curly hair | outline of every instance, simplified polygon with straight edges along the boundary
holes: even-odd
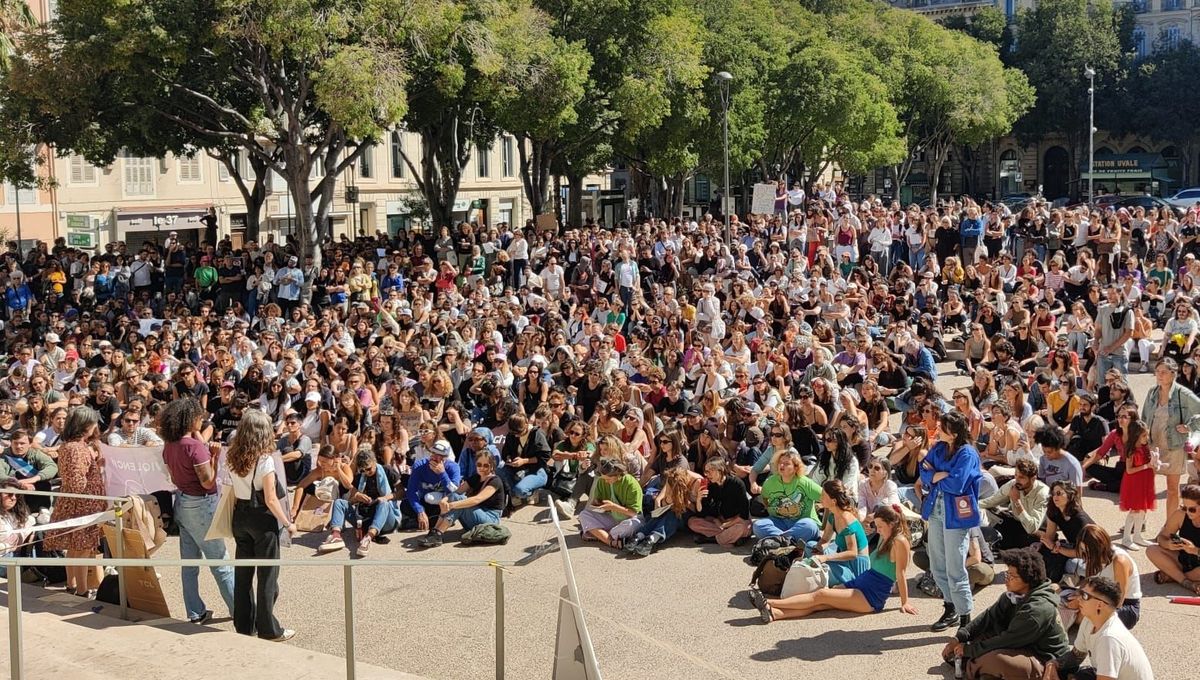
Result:
[[[189,397],[172,400],[165,406],[159,416],[159,431],[165,442],[176,442],[187,436],[196,420],[205,416],[205,410],[198,400]]]

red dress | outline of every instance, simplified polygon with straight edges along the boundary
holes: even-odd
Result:
[[[1122,480],[1119,498],[1119,506],[1122,511],[1147,511],[1154,510],[1156,506],[1155,487],[1155,472],[1148,467],[1138,472],[1130,473],[1129,468],[1147,465],[1150,460],[1150,451],[1148,447],[1143,445],[1135,448],[1131,456],[1124,456],[1126,471]]]
[[[58,463],[62,484],[60,490],[65,493],[105,495],[105,487],[101,472],[99,457],[89,444],[75,441],[64,444],[59,450]],[[51,550],[98,551],[102,533],[100,525],[91,525],[83,528],[58,530],[47,532],[44,541],[45,548]],[[103,500],[71,498],[58,498],[55,504],[51,519],[52,523],[108,510],[108,502]]]

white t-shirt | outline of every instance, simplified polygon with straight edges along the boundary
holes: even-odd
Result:
[[[265,455],[258,460],[255,468],[249,476],[243,477],[231,473],[232,484],[235,495],[238,500],[251,500],[253,492],[264,489],[264,479],[267,474],[277,472],[273,456]]]
[[[1115,678],[1119,680],[1153,680],[1154,676],[1150,663],[1141,645],[1114,613],[1099,629],[1093,630],[1092,624],[1086,619],[1082,621],[1078,630],[1074,646],[1079,650],[1088,653],[1090,665],[1095,667],[1097,675]]]

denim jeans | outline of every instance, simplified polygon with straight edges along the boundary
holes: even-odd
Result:
[[[469,530],[481,524],[499,524],[501,516],[500,510],[487,510],[477,506],[470,508],[462,508],[449,511],[443,517],[451,526],[460,521],[465,530]],[[451,494],[449,497],[451,501],[464,500],[466,496],[459,494]]]
[[[930,561],[930,572],[942,593],[944,601],[948,604],[952,604],[959,615],[971,614],[973,607],[972,591],[966,565],[969,543],[969,529],[948,529],[945,525],[945,503],[940,494],[934,501],[934,508],[928,521],[927,548]]]
[[[913,270],[919,272],[925,263],[926,255],[926,250],[924,247],[918,248],[914,248],[910,247],[908,255],[909,263]]]
[[[1105,373],[1111,368],[1115,368],[1123,375],[1128,374],[1128,357],[1123,354],[1102,354],[1097,356],[1097,374],[1102,382]]]
[[[398,524],[394,503],[384,501],[372,504],[371,517],[360,516],[360,506],[350,504],[346,499],[336,499],[333,505],[330,525],[332,530],[340,531],[348,519],[354,525],[360,519],[365,520],[370,519],[369,529],[374,529],[377,535],[381,535],[397,529]]]
[[[225,542],[221,538],[205,542],[204,538],[210,527],[218,502],[218,495],[195,496],[177,493],[174,504],[174,517],[179,527],[180,543],[180,558],[185,559],[225,559],[227,555]],[[182,567],[182,586],[186,612],[189,620],[203,615],[207,608],[199,592],[198,579],[199,567]],[[228,612],[232,613],[234,608],[234,568],[230,566],[215,566],[210,568]]]
[[[637,533],[648,537],[653,534],[658,534],[659,538],[659,542],[663,542],[672,537],[678,530],[682,523],[682,519],[672,511],[667,511],[661,516],[648,518],[642,526],[638,529]]]
[[[754,520],[752,524],[752,533],[756,539],[772,536],[788,535],[798,542],[803,543],[816,540],[820,534],[820,528],[816,521],[808,518],[796,520],[774,517],[768,517]]]
[[[516,471],[508,467],[503,467],[498,470],[501,476],[512,495],[524,500],[529,498],[533,492],[544,487],[548,481],[547,473],[544,467],[539,467],[535,473],[528,473],[520,480],[516,480]]]

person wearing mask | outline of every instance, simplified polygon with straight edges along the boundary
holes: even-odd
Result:
[[[965,415],[956,410],[941,414],[937,440],[920,465],[920,478],[915,487],[921,506],[922,517],[928,524],[927,546],[931,572],[944,600],[944,613],[930,628],[935,632],[945,630],[956,624],[961,627],[969,621],[973,606],[972,590],[966,563],[969,550],[970,530],[980,525],[978,490],[982,473],[978,450],[969,442],[969,424]]]
[[[281,501],[286,492],[282,482],[283,471],[277,470],[273,456],[276,442],[270,417],[258,410],[246,410],[230,442],[227,457],[235,500],[232,523],[237,559],[278,559],[280,554],[280,534],[284,529],[293,537],[298,532]],[[295,637],[295,630],[282,628],[274,614],[274,605],[278,597],[279,566],[236,567],[234,577],[234,627],[239,634],[254,635],[267,640],[283,642]]]
[[[218,493],[215,465],[209,446],[199,436],[207,415],[199,402],[192,398],[181,398],[168,403],[160,415],[160,428],[165,442],[162,456],[172,481],[177,489],[173,506],[174,520],[179,528],[180,542],[180,558],[185,559],[223,559],[227,558],[225,541],[221,539],[205,540],[217,507]],[[189,621],[199,624],[207,623],[213,615],[200,594],[198,581],[199,567],[181,567],[185,608]],[[210,568],[229,613],[234,612],[234,572],[231,566],[214,566]]]
[[[1037,478],[1037,464],[1026,458],[1020,458],[1015,465],[1015,477],[1006,483],[994,494],[979,501],[979,507],[987,511],[993,527],[1001,536],[997,544],[998,549],[1022,548],[1035,544],[1039,539],[1037,533],[1044,521],[1049,500],[1049,487]]]
[[[1124,625],[1117,614],[1121,593],[1121,587],[1109,577],[1093,576],[1083,581],[1077,595],[1080,615],[1083,619],[1078,629],[1073,647],[1059,659],[1050,663],[1053,668],[1043,677],[1052,678],[1074,677],[1078,680],[1154,680],[1153,669],[1139,641]]]
[[[954,639],[942,649],[942,658],[949,663],[961,658],[967,678],[1041,679],[1047,664],[1070,650],[1067,635],[1058,618],[1058,595],[1047,578],[1041,556],[1029,550],[1010,550],[1001,553],[1000,558],[1007,568],[1005,583],[1007,592],[980,616],[959,628]]]

